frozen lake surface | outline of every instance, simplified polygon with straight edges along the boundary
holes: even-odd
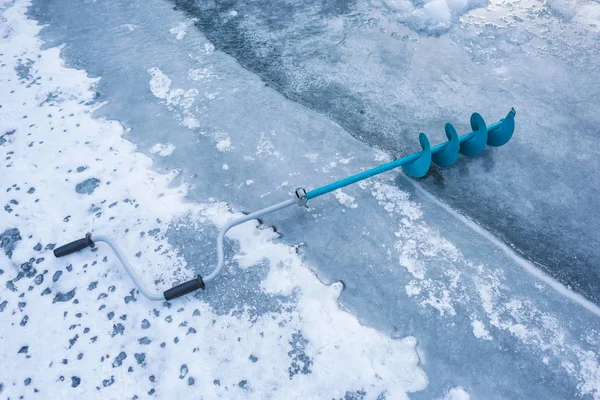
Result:
[[[1,296],[3,357],[18,366],[0,380],[0,393],[9,397],[67,395],[119,394],[186,398],[200,392],[209,397],[249,397],[402,398],[600,398],[599,250],[597,178],[584,172],[598,170],[597,114],[600,13],[599,3],[502,3],[434,1],[422,6],[408,2],[305,4],[229,3],[146,1],[50,1],[34,1],[24,18],[27,2],[3,3],[2,149],[7,158],[1,190],[6,217],[0,225],[4,261]],[[478,111],[492,124],[512,107],[517,108],[517,131],[511,143],[444,170],[436,169],[418,183],[395,171],[311,202],[308,209],[290,208],[232,232],[226,253],[230,263],[212,286],[188,299],[157,305],[140,298],[106,249],[54,261],[47,244],[75,239],[88,230],[117,237],[147,283],[163,287],[197,273],[206,275],[214,266],[216,232],[234,213],[249,212],[288,198],[296,186],[314,188],[417,149],[417,132],[426,131],[434,144],[443,141],[443,123],[451,121],[465,134],[471,112]],[[59,54],[70,69],[60,67]]]
[[[585,171],[600,171],[598,136],[600,96],[600,28],[598,3],[569,1],[495,1],[475,0],[453,1],[348,1],[318,2],[288,1],[276,8],[268,1],[214,3],[210,1],[174,0],[176,7],[186,12],[214,45],[232,56],[287,97],[329,117],[362,141],[399,157],[418,148],[415,134],[422,130],[441,143],[444,123],[450,121],[467,131],[469,114],[477,110],[491,122],[501,118],[512,105],[518,112],[519,131],[509,151],[489,151],[479,160],[462,159],[456,169],[434,169],[422,183],[430,191],[507,242],[548,273],[600,305],[600,227],[598,179],[589,179]]]

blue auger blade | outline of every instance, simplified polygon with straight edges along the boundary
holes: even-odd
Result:
[[[448,167],[454,164],[458,158],[459,154],[460,146],[458,135],[455,129],[452,124],[446,122],[445,128],[445,132],[448,139],[448,142],[444,144],[441,150],[432,155],[433,162],[442,167]]]
[[[427,137],[424,133],[419,133],[419,141],[423,150],[421,152],[419,156],[415,160],[402,166],[403,169],[406,174],[414,178],[420,178],[425,176],[431,165],[432,154],[431,150],[430,143]]]
[[[472,131],[470,138],[461,143],[460,153],[466,156],[473,157],[478,155],[485,149],[488,136],[487,129],[485,122],[481,115],[477,113],[473,113],[470,120]]]
[[[500,125],[496,128],[488,132],[487,145],[497,147],[501,146],[507,143],[512,137],[515,127],[515,123],[514,119],[516,112],[513,107],[506,117],[500,121]]]

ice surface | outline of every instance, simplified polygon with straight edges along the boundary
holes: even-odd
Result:
[[[90,117],[100,104],[93,102],[95,80],[87,78],[83,72],[62,67],[58,48],[42,51],[35,35],[42,29],[24,16],[26,1],[1,5],[2,24],[7,31],[2,39],[0,79],[2,94],[0,113],[2,128],[16,131],[1,147],[4,159],[1,168],[1,201],[15,206],[2,215],[3,248],[13,251],[12,258],[0,253],[0,316],[0,357],[3,369],[0,379],[0,396],[10,398],[196,398],[199,393],[208,398],[290,398],[299,393],[314,399],[324,392],[341,399],[347,392],[364,390],[397,398],[425,387],[428,381],[419,364],[415,337],[393,339],[363,325],[337,304],[342,284],[322,285],[290,246],[272,241],[276,234],[270,229],[258,229],[256,223],[247,224],[232,234],[238,245],[238,268],[230,269],[244,275],[244,269],[264,259],[269,265],[265,272],[258,292],[279,310],[260,308],[255,313],[245,297],[238,299],[239,313],[223,309],[192,297],[172,303],[153,303],[140,296],[105,247],[57,260],[52,255],[56,239],[63,244],[91,228],[109,233],[122,244],[128,257],[143,266],[136,268],[147,284],[157,284],[163,288],[192,275],[180,253],[166,240],[168,230],[180,231],[182,222],[189,218],[193,232],[212,231],[236,215],[223,203],[185,203],[186,187],[169,188],[174,176],[150,171],[151,159],[135,151],[135,146],[121,137],[124,131],[119,123]],[[76,193],[76,183],[82,174],[100,177],[100,184],[87,196]],[[32,59],[31,78],[22,79],[14,68],[20,59]],[[90,168],[78,173],[75,168],[85,162]],[[235,298],[236,290],[229,290],[222,296]],[[48,93],[54,93],[53,100],[46,103]]]
[[[600,80],[598,35],[600,28],[600,4],[593,1],[461,1],[351,1],[319,2],[285,1],[285,6],[273,7],[270,1],[216,3],[198,0],[173,0],[174,5],[196,19],[196,26],[220,49],[232,55],[287,97],[332,118],[358,139],[399,156],[418,149],[417,134],[423,130],[436,142],[444,140],[443,125],[450,120],[460,132],[467,132],[469,115],[477,110],[491,123],[504,116],[511,106],[516,106],[518,131],[504,151],[487,151],[475,160],[461,159],[453,169],[434,168],[422,184],[429,190],[503,239],[548,273],[600,305],[600,228],[600,198],[597,194],[598,180],[585,172],[600,170],[597,128],[600,124]],[[237,11],[235,19],[228,12]]]
[[[299,184],[311,189],[386,160],[390,156],[350,137],[349,132],[326,116],[285,98],[189,26],[180,39],[172,28],[190,25],[190,18],[163,1],[110,2],[36,2],[29,15],[49,26],[41,33],[49,49],[42,52],[33,36],[40,29],[22,19],[23,2],[5,12],[2,88],[14,92],[0,110],[7,123],[5,166],[16,182],[0,192],[11,210],[0,226],[2,232],[18,226],[21,237],[0,281],[16,291],[0,291],[8,324],[1,325],[3,359],[10,359],[15,367],[2,377],[2,391],[19,395],[42,388],[44,395],[103,393],[190,397],[201,388],[206,396],[265,397],[403,398],[407,393],[416,398],[564,398],[600,396],[598,354],[600,327],[598,309],[550,281],[532,275],[533,267],[401,175],[390,173],[311,202],[308,209],[289,209],[230,231],[225,273],[197,297],[161,305],[152,305],[132,291],[131,284],[105,248],[57,261],[48,253],[37,257],[36,244],[71,240],[90,230],[118,238],[145,282],[164,288],[195,273],[205,274],[214,266],[216,229],[241,211],[250,211],[286,199]],[[93,177],[101,183],[89,196],[76,194],[76,184]],[[81,72],[60,67],[57,45],[69,64],[101,78],[96,85]],[[25,79],[19,80],[19,58],[34,60]],[[55,295],[76,290],[70,303],[51,303]],[[48,271],[38,287],[32,272],[42,264]],[[242,6],[224,12],[230,19],[245,16]],[[93,111],[124,124],[89,117]],[[331,15],[351,12],[350,8],[331,7]],[[488,157],[503,155],[509,147],[488,152]],[[462,75],[447,64],[434,67]],[[27,110],[28,119],[15,118],[18,110]],[[478,167],[475,159],[458,168]],[[443,117],[420,115],[421,122]],[[139,153],[124,136],[155,161]],[[448,92],[439,101],[450,102]],[[171,154],[159,154],[167,145]],[[29,186],[37,190],[26,196]]]

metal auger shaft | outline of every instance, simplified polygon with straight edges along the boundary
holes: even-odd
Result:
[[[292,205],[305,206],[308,200],[318,197],[346,186],[396,168],[402,166],[405,173],[413,178],[421,178],[427,173],[432,161],[443,167],[451,166],[457,159],[459,153],[470,157],[478,155],[488,145],[497,147],[505,144],[511,139],[515,127],[514,118],[516,113],[513,107],[505,119],[487,126],[480,114],[474,113],[471,117],[471,126],[473,131],[459,137],[451,124],[446,124],[445,130],[448,141],[431,147],[427,136],[422,133],[418,137],[423,150],[326,185],[308,192],[302,188],[296,189],[294,197],[290,199],[265,208],[231,221],[220,229],[217,240],[217,265],[209,275],[203,278],[199,275],[194,279],[175,286],[162,293],[155,292],[144,287],[118,246],[107,237],[99,235],[93,240],[89,232],[86,237],[64,245],[54,250],[54,255],[59,258],[81,250],[87,247],[95,247],[95,242],[103,242],[109,245],[141,293],[150,300],[171,300],[204,288],[206,283],[213,281],[220,273],[224,265],[223,241],[227,232],[234,227],[251,220],[259,218]]]

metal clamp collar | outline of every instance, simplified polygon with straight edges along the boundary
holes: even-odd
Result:
[[[297,199],[297,205],[303,207],[301,206],[306,206],[308,199],[306,190],[303,188],[298,188],[295,190],[295,194]]]

